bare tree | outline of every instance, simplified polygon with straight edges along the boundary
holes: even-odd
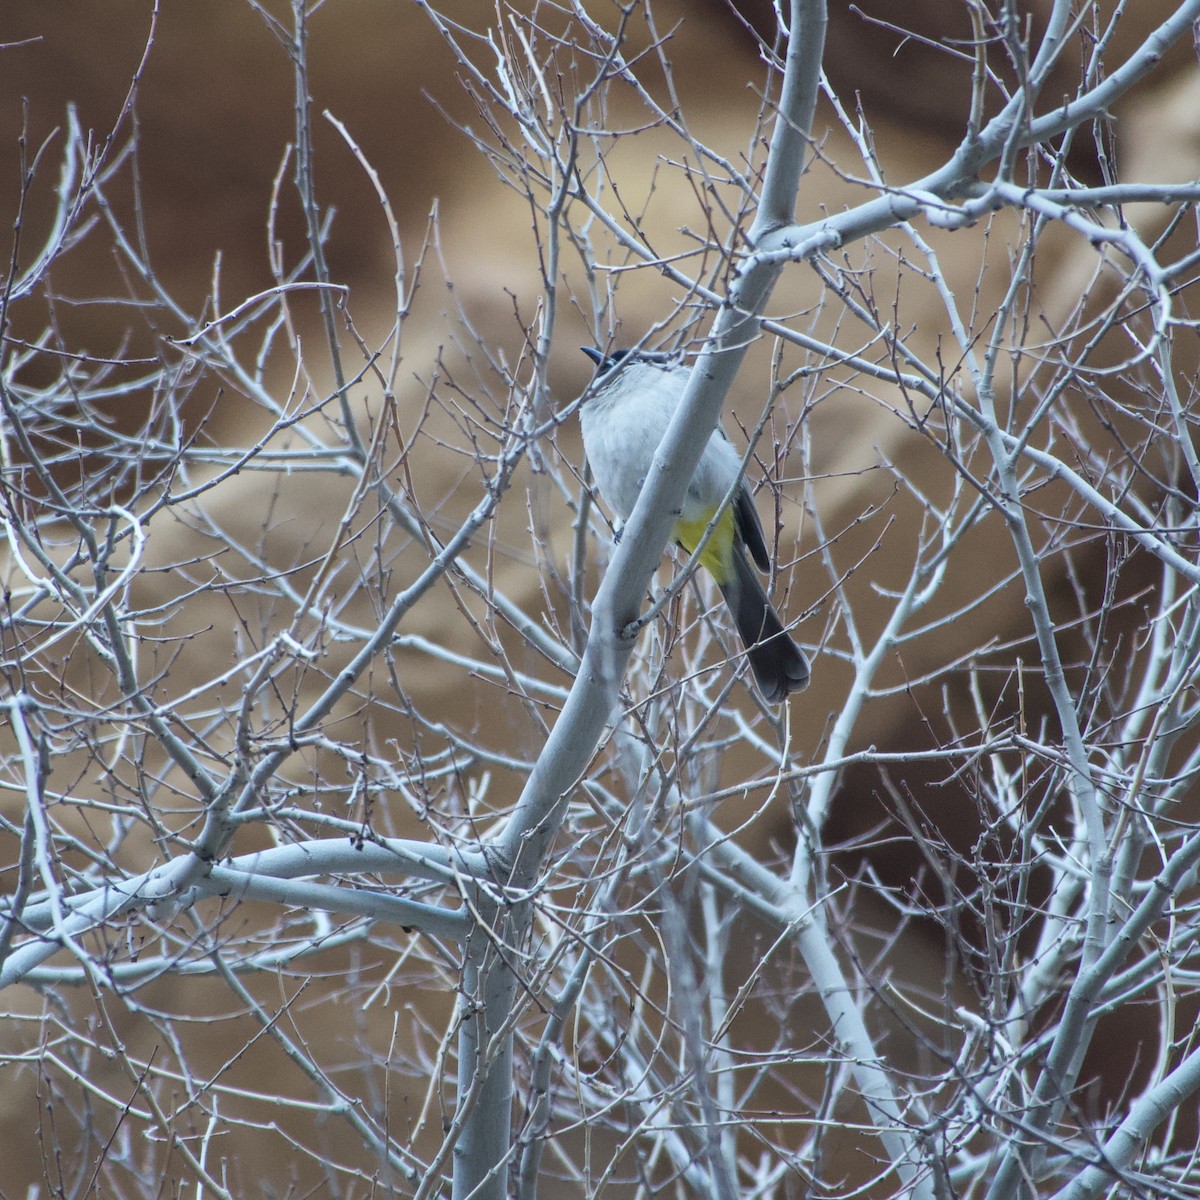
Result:
[[[268,214],[273,287],[228,303],[215,279],[203,310],[189,310],[160,280],[137,203],[136,86],[110,136],[92,139],[71,116],[58,142],[20,153],[29,195],[59,158],[55,216],[37,246],[20,210],[2,300],[6,898],[0,912],[0,982],[14,998],[10,1064],[36,1083],[46,1187],[61,1195],[257,1194],[551,1195],[1063,1197],[1196,1195],[1196,1049],[1200,578],[1193,285],[1200,183],[1128,176],[1112,114],[1194,30],[1200,0],[1178,3],[1154,31],[1115,50],[1127,5],[1053,3],[1037,25],[1016,5],[963,0],[976,35],[945,53],[969,64],[973,96],[956,152],[922,178],[893,180],[867,117],[823,78],[824,0],[777,5],[775,34],[760,41],[762,106],[740,154],[704,141],[674,90],[671,37],[648,0],[599,21],[592,5],[539,3],[481,13],[471,29],[417,0],[454,54],[479,117],[461,129],[531,214],[540,289],[515,294],[510,331],[493,338],[449,283],[447,232],[433,214],[423,240],[403,236],[382,181],[350,128],[313,108],[306,5],[295,0],[288,22],[255,5],[294,67],[296,128]],[[745,461],[773,538],[775,593],[815,657],[813,692],[777,710],[755,698],[741,648],[686,560],[662,559],[688,480],[733,388]],[[684,400],[620,537],[591,493],[572,430],[579,403],[554,400],[550,364],[573,352],[573,319],[598,340],[676,345],[694,365]],[[395,294],[383,328],[358,310],[330,260],[313,125],[332,126],[388,229]],[[119,264],[130,333],[114,354],[71,343],[52,279],[81,243],[105,238]],[[824,838],[833,809],[867,801],[885,801],[904,868],[888,877],[868,837],[835,855]],[[657,324],[622,330],[623,291],[657,281]],[[253,1156],[277,1140],[296,1155],[292,1179],[266,1178]],[[692,204],[667,235],[648,213],[662,189]],[[904,709],[907,745],[875,741],[876,713]],[[848,414],[866,411],[880,437],[840,446]],[[1099,147],[1100,179],[1082,183],[1071,166],[1081,146]],[[306,235],[297,252],[280,231],[294,192]],[[970,818],[940,830],[937,798],[950,797]],[[623,154],[654,166],[636,195]],[[848,520],[843,479],[869,473]]]

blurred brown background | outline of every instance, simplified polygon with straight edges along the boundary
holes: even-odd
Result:
[[[293,74],[285,51],[260,15],[240,0],[165,0],[137,88],[138,194],[125,174],[112,198],[131,223],[139,212],[156,274],[186,309],[199,318],[218,262],[225,308],[271,284],[266,220],[274,178],[293,135]],[[326,0],[309,24],[314,115],[327,108],[344,123],[380,174],[409,249],[420,244],[435,202],[452,293],[482,337],[514,358],[522,347],[513,301],[530,313],[539,286],[528,211],[452,121],[479,122],[442,38],[416,6],[387,0]],[[45,145],[26,205],[21,251],[26,260],[48,223],[67,104],[102,142],[122,111],[151,26],[150,7],[132,0],[8,0],[0,32],[0,228],[12,229],[18,206],[20,138],[29,161]],[[970,37],[958,0],[832,4],[827,59],[828,76],[849,108],[859,97],[890,181],[911,180],[941,162],[959,141],[967,111],[970,68],[926,42]],[[917,474],[936,471],[927,449],[901,426],[860,380],[859,389],[815,410],[809,427],[822,472],[815,493],[827,530],[846,530],[836,554],[848,565],[883,537],[867,571],[851,583],[868,627],[885,612],[872,588],[894,585],[909,563],[904,548],[921,514],[892,497],[892,476],[877,470],[881,455]],[[697,136],[733,154],[753,129],[763,71],[748,25],[767,30],[770,6],[678,1],[654,6],[686,117]],[[370,341],[392,322],[390,246],[377,206],[361,171],[329,124],[315,115],[317,197],[337,210],[327,253],[333,278],[348,285],[355,324]],[[1190,179],[1200,173],[1200,91],[1190,47],[1178,47],[1135,102],[1117,112],[1115,153],[1118,173],[1145,180]],[[845,774],[826,834],[835,844],[883,827],[870,859],[884,881],[903,888],[919,867],[911,843],[891,826],[891,808],[877,775],[865,768]],[[108,304],[38,303],[14,313],[13,335],[33,338],[51,312],[66,347],[104,357],[122,347],[129,315]],[[7,1084],[0,1106],[6,1157],[0,1192],[16,1196],[39,1179],[47,1135],[28,1075]],[[1020,587],[1009,587],[930,645],[894,666],[898,682],[987,639],[1029,636]],[[341,514],[345,496],[336,483],[307,483],[274,496],[273,542],[281,563],[297,562]],[[1038,259],[1039,305],[1052,324],[1064,322],[1093,278],[1096,257],[1086,244],[1051,237]],[[98,232],[53,267],[54,295],[103,299],[126,291],[110,240]],[[449,296],[431,270],[423,301],[406,333],[405,402],[418,405],[436,348],[444,341]],[[927,744],[935,733],[919,700],[901,694],[868,707],[855,745],[904,750]],[[974,810],[962,792],[913,770],[900,779],[952,842],[968,846],[978,831]],[[850,677],[844,662],[817,654],[814,690],[792,703],[801,742],[815,746]],[[588,365],[574,347],[607,333],[564,307],[550,379],[560,399],[574,398],[588,379]],[[980,230],[936,238],[951,279],[993,305],[1003,281],[980,273]],[[638,337],[660,316],[674,291],[647,271],[621,288],[618,317],[626,341]],[[263,419],[249,405],[209,388],[193,405],[210,438],[237,443]],[[497,567],[508,593],[538,609],[539,577],[521,543],[524,518],[519,500],[505,533],[513,549]],[[484,721],[504,720],[484,700],[463,698],[462,680],[414,666],[405,684],[453,717],[473,703]],[[688,188],[664,175],[646,221],[667,247],[696,215]],[[927,354],[947,333],[936,295],[906,283],[904,312],[916,348]],[[799,633],[811,646],[822,642],[828,613],[817,573],[799,569],[786,596],[791,614],[814,609]],[[800,216],[860,200],[861,189],[818,163],[802,185]],[[264,504],[261,478],[250,474],[221,492],[221,517],[230,530],[253,527]],[[404,629],[453,646],[467,628],[443,601],[419,606]],[[1111,57],[1117,62],[1170,8],[1161,0],[1129,6]],[[907,970],[941,980],[945,946],[936,930],[909,933]],[[211,554],[210,542],[179,526],[157,531],[160,562]],[[622,166],[634,205],[664,144],[649,136]],[[980,569],[1000,575],[1009,565],[985,529],[973,561],[964,556],[962,588],[976,587]],[[305,233],[293,190],[285,184],[277,231],[295,261]],[[217,994],[179,982],[162,984],[162,1007],[221,1007]],[[857,159],[849,141],[825,109],[823,156],[853,173]],[[813,304],[819,289],[808,270],[795,270],[780,291],[779,310]],[[784,813],[746,835],[763,855],[793,837]],[[1096,146],[1080,139],[1070,162],[1088,183],[1102,179]],[[202,653],[234,660],[237,652],[216,614]],[[196,1034],[218,1042],[197,1051],[214,1064],[232,1049],[231,1025]],[[486,22],[480,4],[459,0],[442,9],[475,28]],[[246,1069],[265,1091],[270,1070],[288,1070],[267,1050]],[[459,465],[433,463],[423,477],[426,486],[451,488]],[[811,549],[798,505],[785,519],[784,537]],[[270,1163],[263,1175],[308,1181],[307,1168]],[[156,331],[136,325],[128,354],[152,348]],[[372,1033],[383,1044],[391,1014],[380,1008]],[[133,1043],[152,1035],[128,1020],[123,1034]],[[751,412],[762,391],[761,377],[742,396]],[[335,1042],[345,1031],[320,1026],[308,1034]],[[565,508],[555,516],[557,537],[570,536]],[[565,451],[579,455],[573,427],[561,435]],[[1031,721],[1046,707],[1030,687]],[[398,814],[397,831],[416,834],[417,825]],[[1062,68],[1062,91],[1072,87],[1072,62]],[[257,1153],[252,1138],[225,1153]],[[1035,25],[1049,3],[1028,6]],[[1134,1038],[1119,1074],[1138,1054]],[[839,861],[857,871],[858,851]],[[887,926],[883,909],[864,918]],[[1162,214],[1146,213],[1148,235]],[[885,509],[893,524],[867,518]]]

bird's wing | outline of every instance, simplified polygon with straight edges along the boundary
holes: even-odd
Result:
[[[765,574],[770,571],[770,559],[761,523],[748,486],[743,479],[734,503],[734,512],[737,531],[756,566]]]

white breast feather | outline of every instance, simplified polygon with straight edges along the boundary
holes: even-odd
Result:
[[[628,518],[689,377],[686,368],[665,370],[649,364],[636,364],[623,370],[611,386],[585,403],[580,417],[585,450],[601,495],[621,521]],[[718,428],[710,440],[690,484],[681,516],[689,521],[705,518],[730,488],[740,466],[740,456]]]

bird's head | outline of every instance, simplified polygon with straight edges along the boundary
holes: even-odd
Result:
[[[596,380],[600,380],[620,370],[636,365],[651,366],[666,370],[681,365],[681,357],[677,354],[662,352],[646,351],[634,348],[613,349],[609,354],[596,347],[585,346],[580,349],[597,365]]]

